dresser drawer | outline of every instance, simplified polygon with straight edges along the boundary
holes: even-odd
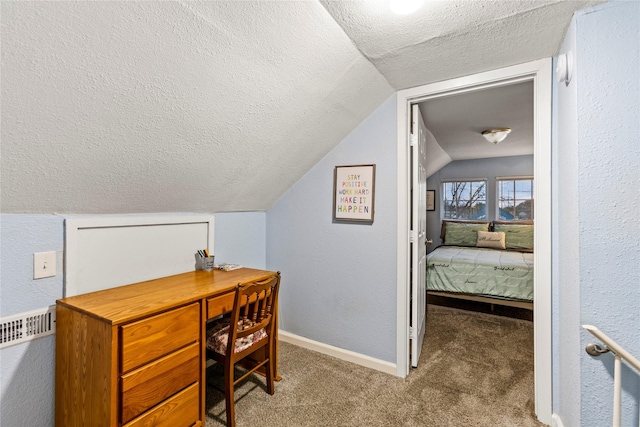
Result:
[[[194,304],[180,308],[136,322],[121,327],[122,357],[121,372],[126,372],[193,342],[198,341],[200,336],[200,303]]]
[[[164,357],[154,361],[121,377],[122,403],[122,421],[127,422],[188,386],[199,381],[201,371],[200,354],[200,343],[195,343]]]
[[[200,384],[193,384],[156,407],[125,425],[124,427],[187,427],[195,425],[201,425],[199,422],[199,406],[200,402],[199,393]]]
[[[230,312],[232,310],[235,296],[235,292],[230,292],[225,294],[207,299],[207,319],[211,319],[222,314]]]

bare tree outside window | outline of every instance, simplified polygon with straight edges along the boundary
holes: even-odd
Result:
[[[443,195],[444,219],[486,219],[487,215],[486,208],[486,181],[452,181],[443,183]]]

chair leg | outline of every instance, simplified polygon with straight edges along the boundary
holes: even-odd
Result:
[[[234,366],[232,363],[231,366],[225,366],[224,381],[225,399],[226,409],[227,427],[235,427],[235,418],[234,395]]]
[[[265,352],[269,360],[265,366],[267,392],[271,395],[273,395],[275,391],[274,384],[274,368],[273,364],[274,360],[272,353],[272,346],[268,344]]]

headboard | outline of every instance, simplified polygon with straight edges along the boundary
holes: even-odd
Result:
[[[210,215],[166,215],[148,216],[129,215],[73,218],[65,219],[65,287],[64,296],[67,297],[195,270],[195,254],[198,249],[208,248],[213,254],[214,217]]]
[[[446,233],[446,223],[452,223],[473,224],[488,224],[490,229],[491,227],[491,223],[490,221],[478,220],[459,220],[447,219],[442,221],[440,237],[444,243],[444,241]]]
[[[474,225],[478,224],[487,226],[489,231],[497,231],[496,228],[499,227],[503,229],[507,229],[506,250],[514,250],[522,252],[533,252],[533,232],[534,220],[514,220],[510,221],[504,220],[487,221],[479,220],[451,220],[447,219],[442,221],[440,238],[442,241],[442,245],[446,245],[445,237],[447,236],[447,224],[461,224]],[[469,246],[470,238],[467,238],[466,244],[460,243],[454,243],[454,245]],[[474,230],[469,228],[470,233]],[[521,227],[523,226],[532,226],[530,227]]]

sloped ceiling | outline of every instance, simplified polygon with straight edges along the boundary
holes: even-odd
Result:
[[[1,102],[1,209],[3,213],[55,213],[204,212],[266,210],[307,171],[396,90],[554,55],[574,10],[596,2],[506,1],[431,2],[417,16],[401,21],[380,10],[372,14],[369,2],[265,1],[73,2],[1,2]]]

